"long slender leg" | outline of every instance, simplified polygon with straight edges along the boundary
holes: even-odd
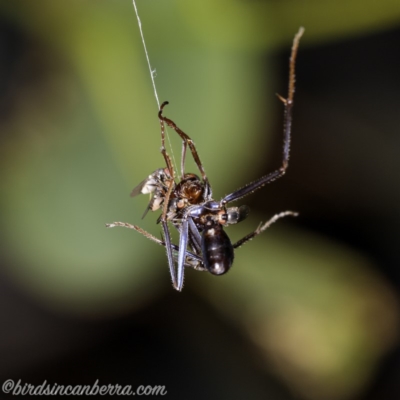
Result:
[[[175,264],[172,249],[172,245],[169,231],[167,221],[161,221],[163,232],[164,239],[168,262],[169,269],[173,286],[174,288],[178,290],[177,277],[176,279]]]
[[[201,162],[196,148],[194,143],[192,139],[176,125],[173,121],[166,117],[162,115],[163,108],[168,104],[168,100],[161,104],[160,110],[158,115],[160,120],[166,123],[170,127],[175,130],[182,139],[189,147],[191,151],[194,160],[201,174],[203,180],[205,184],[207,193],[211,196],[211,190],[208,179],[205,172],[204,168]],[[184,169],[185,160],[183,159],[181,162],[181,168]],[[184,157],[186,154],[186,147],[182,153]]]
[[[166,150],[165,145],[165,125],[163,120],[159,118],[161,129],[161,152],[164,157],[171,178],[169,184],[168,189],[166,193],[163,206],[161,218],[161,224],[162,226],[164,239],[170,273],[174,289],[177,289],[177,284],[175,268],[175,264],[173,255],[172,248],[170,233],[168,227],[167,217],[167,213],[169,205],[169,201],[172,191],[174,184],[175,171],[171,160]],[[162,105],[160,111],[162,110]]]
[[[119,227],[125,227],[129,229],[132,229],[138,232],[147,238],[160,245],[164,247],[166,247],[166,245],[165,241],[159,239],[153,235],[136,225],[131,224],[123,222],[115,222],[106,224],[107,229],[108,228]],[[204,263],[201,257],[200,256],[189,251],[186,251],[186,255],[191,258],[192,258],[200,263]],[[177,253],[179,253],[179,246],[172,244],[171,245],[172,249]],[[185,265],[188,266],[193,266],[189,264],[188,265],[186,261],[185,260]]]
[[[295,63],[300,39],[304,32],[304,28],[301,27],[294,38],[289,64],[289,78],[288,97],[286,99],[278,95],[278,98],[284,103],[284,125],[283,154],[281,167],[277,170],[252,182],[224,197],[221,201],[221,205],[235,201],[259,189],[265,185],[283,176],[285,173],[288,166],[290,149],[291,130],[292,122],[292,111],[295,88]]]
[[[193,249],[197,254],[201,254],[201,236],[198,230],[198,229],[192,219],[193,218],[188,218],[189,224],[189,229],[191,240],[191,244],[193,248]]]
[[[202,238],[200,233],[192,218],[188,218],[189,226],[189,244],[192,250],[198,257],[202,256],[202,251],[201,246]],[[197,264],[194,268],[199,271],[207,271],[207,270],[204,266],[203,259],[201,258],[202,262]],[[190,254],[189,250],[187,253]]]
[[[165,143],[165,127],[164,122],[162,119],[158,119],[160,120],[161,132],[161,152],[165,160],[167,167],[169,171],[170,175],[174,175],[174,170],[172,162],[166,150]],[[160,113],[162,109],[162,105],[159,111]]]
[[[120,227],[124,227],[135,230],[136,231],[140,233],[147,238],[161,245],[165,245],[165,243],[148,232],[139,227],[139,226],[123,222],[114,222],[112,223],[107,223],[106,226],[107,228]]]
[[[201,235],[192,218],[188,218],[189,228],[189,233],[188,246],[190,246],[196,253],[197,254],[201,254]],[[181,230],[182,221],[181,221],[177,224],[173,224],[180,234]]]
[[[180,233],[179,244],[179,251],[177,267],[177,285],[176,290],[181,291],[183,287],[184,273],[184,263],[186,258],[186,254],[189,236],[188,229],[188,221],[186,217],[182,222]]]
[[[187,143],[188,142],[184,141],[182,143],[181,161],[181,180],[184,176],[185,174],[185,161],[186,157]]]
[[[241,246],[247,242],[251,240],[256,236],[263,232],[267,229],[274,223],[281,218],[288,216],[294,216],[294,217],[298,215],[298,213],[290,211],[286,211],[277,214],[273,216],[270,220],[263,224],[261,223],[255,231],[247,235],[234,244],[233,243],[233,248],[237,248]]]

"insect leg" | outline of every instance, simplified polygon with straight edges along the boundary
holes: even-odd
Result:
[[[281,167],[277,170],[256,180],[233,192],[224,197],[221,201],[221,205],[225,205],[227,203],[235,201],[259,189],[265,185],[283,176],[285,173],[288,166],[290,149],[291,130],[292,122],[292,111],[295,88],[295,63],[300,39],[304,32],[304,28],[301,27],[294,38],[289,64],[289,82],[288,95],[287,100],[279,95],[278,98],[284,103],[284,129],[283,150],[282,163]]]
[[[170,234],[168,229],[167,222],[161,221],[163,228],[164,241],[160,240],[138,226],[127,223],[121,222],[117,222],[106,224],[106,228],[110,228],[118,226],[124,227],[135,230],[143,235],[147,238],[159,244],[164,246],[166,249],[168,261],[169,268],[172,282],[174,288],[178,290],[177,287],[178,287],[176,277],[175,269],[174,264],[173,249],[174,245],[172,245],[170,238]]]
[[[186,254],[189,236],[188,226],[189,227],[188,219],[184,218],[181,225],[179,243],[179,251],[177,269],[177,287],[174,287],[179,291],[181,291],[183,287],[184,273],[184,263],[186,258]]]
[[[136,231],[140,233],[147,238],[157,243],[165,246],[165,243],[148,232],[136,225],[131,224],[123,222],[114,222],[112,223],[107,223],[106,226],[107,228],[120,227],[124,227],[135,230]]]
[[[275,215],[269,220],[265,223],[264,224],[260,223],[260,224],[255,231],[247,235],[234,244],[233,243],[233,248],[237,248],[241,246],[255,237],[267,229],[274,223],[281,218],[288,216],[298,216],[298,213],[290,211],[284,211],[286,212],[282,212]]]
[[[165,147],[165,125],[163,119],[158,119],[160,120],[161,132],[161,152],[165,160],[166,164],[171,176],[175,175],[174,174],[174,172],[173,165],[171,159],[168,154]],[[159,112],[161,112],[163,106],[162,105]]]
[[[191,241],[191,245],[197,254],[201,254],[201,243],[202,239],[200,234],[192,218],[188,218],[189,224],[189,232]]]
[[[183,141],[182,144],[181,162],[181,180],[184,176],[185,172],[185,161],[186,157],[187,143],[186,141]]]
[[[169,269],[173,286],[176,290],[179,290],[178,287],[175,270],[175,264],[173,254],[173,250],[167,221],[162,220],[161,223],[163,231],[163,234],[167,256]]]
[[[156,243],[166,248],[166,242],[158,238],[136,225],[131,224],[123,222],[114,222],[106,224],[106,228],[121,227],[125,227],[134,230]],[[189,251],[186,251],[188,257],[192,258],[199,263],[204,262],[200,256]],[[179,253],[179,248],[177,245],[171,244],[172,249],[175,253]],[[185,266],[193,266],[185,260]],[[175,254],[174,257],[175,259]]]
[[[177,289],[177,284],[174,261],[172,250],[172,245],[170,237],[170,233],[168,228],[167,217],[167,213],[169,205],[169,201],[174,184],[174,176],[175,174],[172,162],[166,150],[165,145],[165,125],[163,120],[159,118],[161,129],[161,152],[163,155],[168,168],[171,179],[169,183],[168,189],[165,196],[161,218],[161,222],[165,244],[169,268],[172,281],[174,289]],[[160,111],[160,113],[162,109],[162,105]]]
[[[184,160],[186,153],[186,146],[188,145],[191,151],[194,160],[201,174],[203,180],[205,184],[207,193],[211,196],[211,190],[208,179],[205,172],[204,168],[201,162],[196,148],[194,143],[192,139],[176,125],[173,121],[166,117],[162,115],[163,108],[169,103],[167,101],[161,104],[160,110],[158,115],[160,120],[166,123],[170,127],[175,130],[182,139],[184,143],[183,145],[181,165],[182,172],[183,172],[185,160]]]

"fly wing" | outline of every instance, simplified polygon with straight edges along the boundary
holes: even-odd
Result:
[[[130,195],[132,197],[134,197],[140,194],[148,194],[154,192],[155,189],[159,186],[163,176],[165,175],[164,171],[161,167],[160,169],[158,169],[137,185],[132,191]]]
[[[149,210],[154,211],[158,210],[163,202],[164,198],[159,196],[158,191],[156,191],[151,198],[149,203],[143,215],[142,214],[142,219],[145,217]]]
[[[150,178],[147,178],[140,183],[131,191],[130,196],[130,197],[134,197],[140,194],[144,194],[143,190],[147,183],[148,183],[149,179]]]

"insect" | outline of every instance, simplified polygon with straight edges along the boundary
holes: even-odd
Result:
[[[289,64],[289,86],[287,99],[277,95],[284,105],[284,130],[282,164],[280,168],[234,191],[218,201],[213,200],[212,189],[194,143],[190,137],[185,133],[170,119],[162,114],[168,102],[164,102],[160,107],[158,115],[161,127],[161,152],[167,167],[157,169],[131,191],[131,197],[141,194],[150,194],[151,198],[143,217],[150,211],[162,210],[157,222],[162,226],[162,239],[158,238],[136,225],[120,222],[105,224],[109,228],[119,226],[135,230],[156,243],[165,247],[173,286],[176,290],[181,291],[183,287],[185,267],[189,267],[201,271],[207,271],[214,275],[223,275],[231,268],[234,258],[234,250],[263,232],[279,219],[288,216],[298,216],[295,212],[287,211],[276,214],[264,224],[260,224],[257,229],[233,244],[224,230],[227,226],[241,222],[248,216],[249,208],[244,205],[237,207],[227,207],[227,205],[250,194],[284,175],[288,166],[291,134],[293,100],[295,88],[295,63],[300,39],[305,29],[301,27],[294,38]],[[173,129],[182,139],[182,152],[180,170],[180,178],[177,183],[175,170],[170,157],[165,148],[165,124]],[[185,160],[188,146],[201,176],[185,172]],[[179,232],[179,245],[172,244],[169,223]]]

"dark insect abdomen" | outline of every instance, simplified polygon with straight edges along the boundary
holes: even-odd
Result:
[[[202,243],[202,247],[203,259],[205,266],[209,272],[215,275],[221,275],[227,272],[233,263],[234,255],[233,247],[229,238],[220,224],[215,223],[210,226],[205,228],[203,232]]]

